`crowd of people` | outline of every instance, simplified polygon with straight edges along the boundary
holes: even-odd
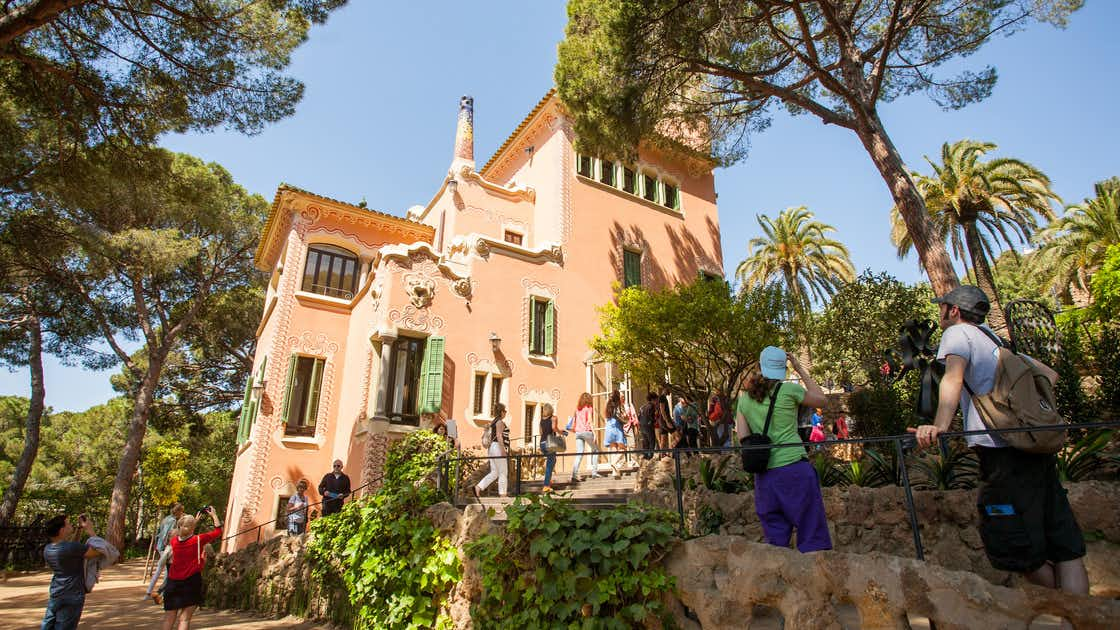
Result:
[[[613,476],[622,473],[629,434],[647,459],[670,448],[690,453],[703,446],[733,446],[737,435],[740,444],[772,444],[755,470],[754,503],[767,543],[787,548],[796,534],[796,548],[803,553],[832,549],[819,479],[803,444],[850,437],[847,419],[840,415],[827,424],[822,411],[828,400],[823,390],[794,355],[772,345],[761,352],[757,369],[746,378],[735,402],[718,390],[708,399],[705,413],[685,394],[672,399],[667,388],[650,393],[637,411],[616,390],[609,395],[604,410],[603,442]],[[1032,583],[1080,594],[1088,594],[1084,539],[1059,479],[1054,457],[1018,450],[993,433],[966,438],[979,457],[981,482],[977,500],[983,548],[994,568],[1019,573]],[[935,299],[943,332],[938,353],[946,368],[939,385],[939,404],[934,422],[911,429],[920,447],[934,446],[960,408],[966,432],[986,428],[972,396],[993,391],[1001,342],[983,323],[990,307],[986,295],[977,287],[963,286]],[[222,536],[221,519],[211,506],[189,516],[178,503],[159,526],[155,543],[160,559],[147,594],[164,607],[163,629],[187,630],[201,600],[205,546]],[[83,515],[76,521],[88,538],[83,544],[74,540],[75,529],[66,515],[49,520],[44,558],[53,573],[42,629],[75,629],[101,565],[115,561],[118,552],[94,534],[92,522]],[[578,482],[584,457],[589,461],[588,477],[599,477],[595,411],[591,394],[584,392],[562,429],[552,404],[543,404],[539,420],[539,447],[545,458],[543,491],[550,492],[558,453],[565,450],[564,437],[573,435],[576,448],[570,481]],[[508,496],[508,465],[511,443],[505,405],[498,404],[483,436],[490,472],[472,489],[476,500],[496,481],[499,496]],[[338,512],[351,492],[350,480],[338,459],[319,484],[323,518]],[[301,479],[287,505],[287,532],[292,535],[304,534],[309,518],[308,482]],[[1058,375],[1046,365],[1029,360],[1053,384]],[[434,429],[446,437],[450,449],[458,445],[444,423]],[[213,529],[196,534],[199,519],[212,518]],[[787,366],[797,375],[796,383],[787,378]],[[161,587],[155,587],[165,567],[167,576]]]

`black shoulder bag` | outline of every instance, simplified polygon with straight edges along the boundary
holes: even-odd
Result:
[[[763,429],[760,434],[753,433],[744,437],[740,441],[741,446],[763,446],[771,444],[772,440],[768,437],[768,432],[781,383],[778,383],[770,397],[770,403]],[[743,471],[751,473],[761,473],[767,470],[771,449],[755,449],[751,450],[741,450],[742,463]]]

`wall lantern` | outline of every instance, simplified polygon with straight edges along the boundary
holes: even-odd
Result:
[[[447,184],[447,189],[450,195],[453,197],[456,195],[457,191],[458,183],[456,178],[452,177]]]
[[[265,389],[267,385],[267,379],[263,379],[254,382],[251,387],[253,393],[258,399],[262,396]]]
[[[494,352],[498,352],[500,347],[501,338],[494,332],[490,332],[489,339],[491,347]]]

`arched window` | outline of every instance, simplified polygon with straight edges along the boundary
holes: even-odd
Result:
[[[352,299],[357,287],[359,272],[359,261],[355,254],[339,247],[323,244],[316,244],[309,247],[301,290],[343,299]]]

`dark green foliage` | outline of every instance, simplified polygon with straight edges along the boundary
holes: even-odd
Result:
[[[440,609],[461,574],[461,566],[456,549],[447,538],[440,535],[424,515],[425,510],[441,500],[441,495],[427,480],[435,473],[437,457],[447,449],[445,439],[427,431],[417,431],[390,448],[386,466],[388,473],[381,488],[374,494],[348,503],[339,514],[316,520],[311,527],[313,535],[307,547],[308,557],[315,566],[315,578],[343,585],[355,610],[355,628],[449,628],[449,617]]]
[[[736,456],[718,455],[701,455],[698,464],[699,483],[708,490],[724,493],[736,493],[751,489],[753,485],[753,476],[745,474],[736,467],[728,467]],[[688,480],[690,487],[695,488],[697,484],[697,480]]]
[[[66,177],[73,162],[81,159],[81,148],[111,141],[123,147],[154,142],[163,132],[201,130],[224,126],[248,133],[258,133],[265,125],[290,115],[303,94],[303,84],[284,73],[294,50],[305,40],[312,24],[325,22],[329,12],[344,4],[344,0],[295,0],[199,2],[195,0],[169,0],[143,3],[66,2],[4,2],[0,16],[0,150],[0,194],[35,190],[34,183],[53,177]]]
[[[726,392],[736,392],[740,382],[754,365],[761,350],[768,345],[783,345],[788,339],[787,313],[791,312],[788,296],[778,287],[763,287],[732,292],[723,282],[697,281],[655,292],[636,288],[625,289],[619,295],[617,304],[608,304],[601,308],[601,334],[593,339],[590,347],[604,360],[611,361],[638,383],[661,383],[669,373],[674,381],[668,385],[674,392],[701,398],[718,388]]]
[[[936,320],[937,308],[929,302],[933,294],[928,285],[910,286],[885,273],[876,274],[866,269],[855,281],[841,286],[820,315],[815,318],[812,329],[813,372],[820,380],[863,385],[880,379],[879,369],[884,361],[884,350],[896,347],[902,325],[909,320]]]
[[[566,501],[547,496],[529,496],[506,508],[508,523],[504,534],[490,534],[469,545],[466,553],[479,561],[483,580],[481,600],[470,611],[476,626],[484,628],[634,628],[665,613],[660,601],[661,594],[673,588],[672,580],[659,564],[673,539],[675,516],[671,513],[633,503],[603,510],[579,510]]]
[[[915,413],[915,406],[919,388],[918,374],[912,371],[901,380],[890,384],[879,376],[867,386],[852,393],[848,403],[853,422],[851,429],[854,434],[867,437],[902,434],[908,426],[915,426],[919,423]]]
[[[1105,461],[1103,452],[1108,446],[1114,434],[1113,430],[1094,430],[1087,433],[1079,439],[1068,444],[1057,456],[1057,466],[1059,477],[1063,482],[1072,482],[1081,481],[1091,478],[1092,474],[1100,472]]]
[[[1097,407],[1102,415],[1107,415],[1108,419],[1115,419],[1120,418],[1120,326],[1115,322],[1102,322],[1095,349],[1097,372],[1099,376],[1099,383],[1096,399]]]
[[[978,479],[979,464],[974,452],[952,445],[945,454],[934,450],[924,452],[909,463],[913,487],[917,489],[942,490],[969,489],[975,487]]]

